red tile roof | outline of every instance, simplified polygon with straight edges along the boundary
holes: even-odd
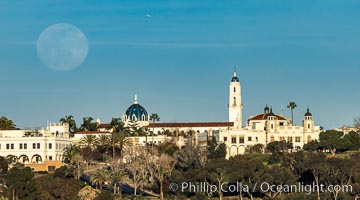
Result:
[[[76,134],[108,134],[111,132],[107,131],[83,131],[79,132],[74,133]]]
[[[145,127],[149,128],[153,128],[153,127],[158,128],[167,127],[165,128],[174,127],[178,128],[181,127],[230,127],[234,125],[234,123],[232,122],[186,122],[184,123],[151,123],[147,126]]]
[[[98,128],[110,128],[110,124],[100,124],[99,123]]]
[[[263,114],[259,114],[255,116],[249,118],[248,120],[267,120],[268,114],[269,113],[261,113]],[[288,120],[282,116],[274,114],[275,117],[279,120]]]

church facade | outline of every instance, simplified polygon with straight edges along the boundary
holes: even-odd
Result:
[[[235,72],[230,82],[229,99],[229,121],[234,122],[234,126],[228,130],[220,131],[219,134],[219,142],[227,144],[227,157],[245,153],[246,149],[253,145],[260,144],[266,146],[268,143],[276,141],[284,141],[292,143],[295,150],[301,149],[304,144],[313,140],[319,140],[320,126],[315,126],[313,117],[308,108],[304,116],[301,126],[293,125],[293,122],[282,115],[273,113],[272,109],[267,106],[265,107],[263,112],[250,117],[242,127],[242,113],[241,88],[239,79]]]
[[[227,158],[240,154],[244,154],[247,148],[257,144],[261,144],[265,147],[268,143],[276,141],[285,141],[293,143],[294,150],[301,149],[307,142],[318,139],[321,131],[319,126],[315,126],[314,119],[308,108],[305,114],[301,126],[294,125],[290,120],[281,115],[273,113],[272,109],[266,106],[262,112],[248,118],[244,125],[243,122],[242,112],[243,108],[240,81],[235,71],[230,81],[229,88],[229,98],[228,111],[229,117],[228,122],[198,122],[176,123],[151,123],[149,115],[143,106],[140,105],[136,95],[134,102],[123,114],[122,119],[126,126],[134,122],[140,126],[147,128],[156,135],[152,138],[150,136],[147,142],[158,144],[162,141],[152,139],[158,135],[162,135],[170,132],[176,137],[187,136],[190,134],[194,136],[194,143],[198,145],[205,145],[209,138],[214,136],[218,142],[226,144],[227,150]]]

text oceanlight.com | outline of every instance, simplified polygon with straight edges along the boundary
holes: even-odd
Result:
[[[200,193],[213,193],[217,192],[232,193],[251,193],[255,192],[270,193],[301,193],[310,194],[318,191],[322,193],[325,192],[339,192],[350,193],[353,191],[353,187],[350,185],[335,185],[315,184],[315,183],[308,185],[299,182],[299,183],[291,185],[278,185],[272,184],[265,182],[259,183],[255,183],[250,185],[244,184],[241,182],[235,183],[231,183],[225,182],[219,185],[210,184],[206,182],[195,182],[197,183],[189,182],[183,182],[178,184],[176,183],[171,183],[169,186],[169,190],[173,192],[179,191],[183,192]]]

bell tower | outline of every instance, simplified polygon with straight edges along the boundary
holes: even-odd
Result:
[[[237,78],[236,68],[234,68],[234,73],[232,78],[230,82],[229,89],[229,105],[228,103],[229,111],[229,122],[234,122],[234,127],[237,128],[242,128],[242,106],[243,108],[241,97],[241,87],[240,82],[238,76]]]
[[[314,122],[312,114],[311,114],[308,106],[307,110],[306,114],[305,112],[303,123],[304,133],[310,133],[314,131]]]

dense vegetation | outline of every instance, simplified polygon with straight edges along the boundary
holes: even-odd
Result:
[[[0,195],[11,199],[13,196],[20,199],[142,199],[151,196],[162,199],[206,199],[210,198],[221,199],[350,199],[360,198],[360,137],[358,132],[351,132],[347,134],[336,131],[326,131],[320,134],[320,139],[309,143],[304,146],[304,151],[294,151],[292,143],[281,141],[272,142],[265,147],[261,143],[248,148],[245,155],[240,155],[226,159],[226,146],[217,142],[214,137],[210,137],[206,146],[193,145],[194,135],[191,131],[183,134],[188,140],[187,145],[180,148],[175,144],[177,133],[166,133],[174,136],[174,140],[157,146],[133,147],[127,137],[137,135],[152,135],[151,131],[134,126],[125,127],[119,118],[114,118],[110,124],[111,134],[97,138],[91,135],[82,138],[78,145],[72,145],[65,149],[64,158],[66,165],[56,170],[54,174],[36,173],[18,163],[12,164],[12,168],[8,168],[10,161],[0,156],[0,177],[3,191]],[[324,185],[325,189],[331,185],[340,187],[345,191],[333,190],[329,191],[305,190],[292,192],[287,190],[265,190],[261,187],[263,183],[284,188],[291,185],[314,186]],[[85,130],[90,130],[97,124],[89,118],[84,118],[84,122],[80,129]],[[74,130],[78,130],[74,121]],[[186,186],[195,185],[192,189]]]

